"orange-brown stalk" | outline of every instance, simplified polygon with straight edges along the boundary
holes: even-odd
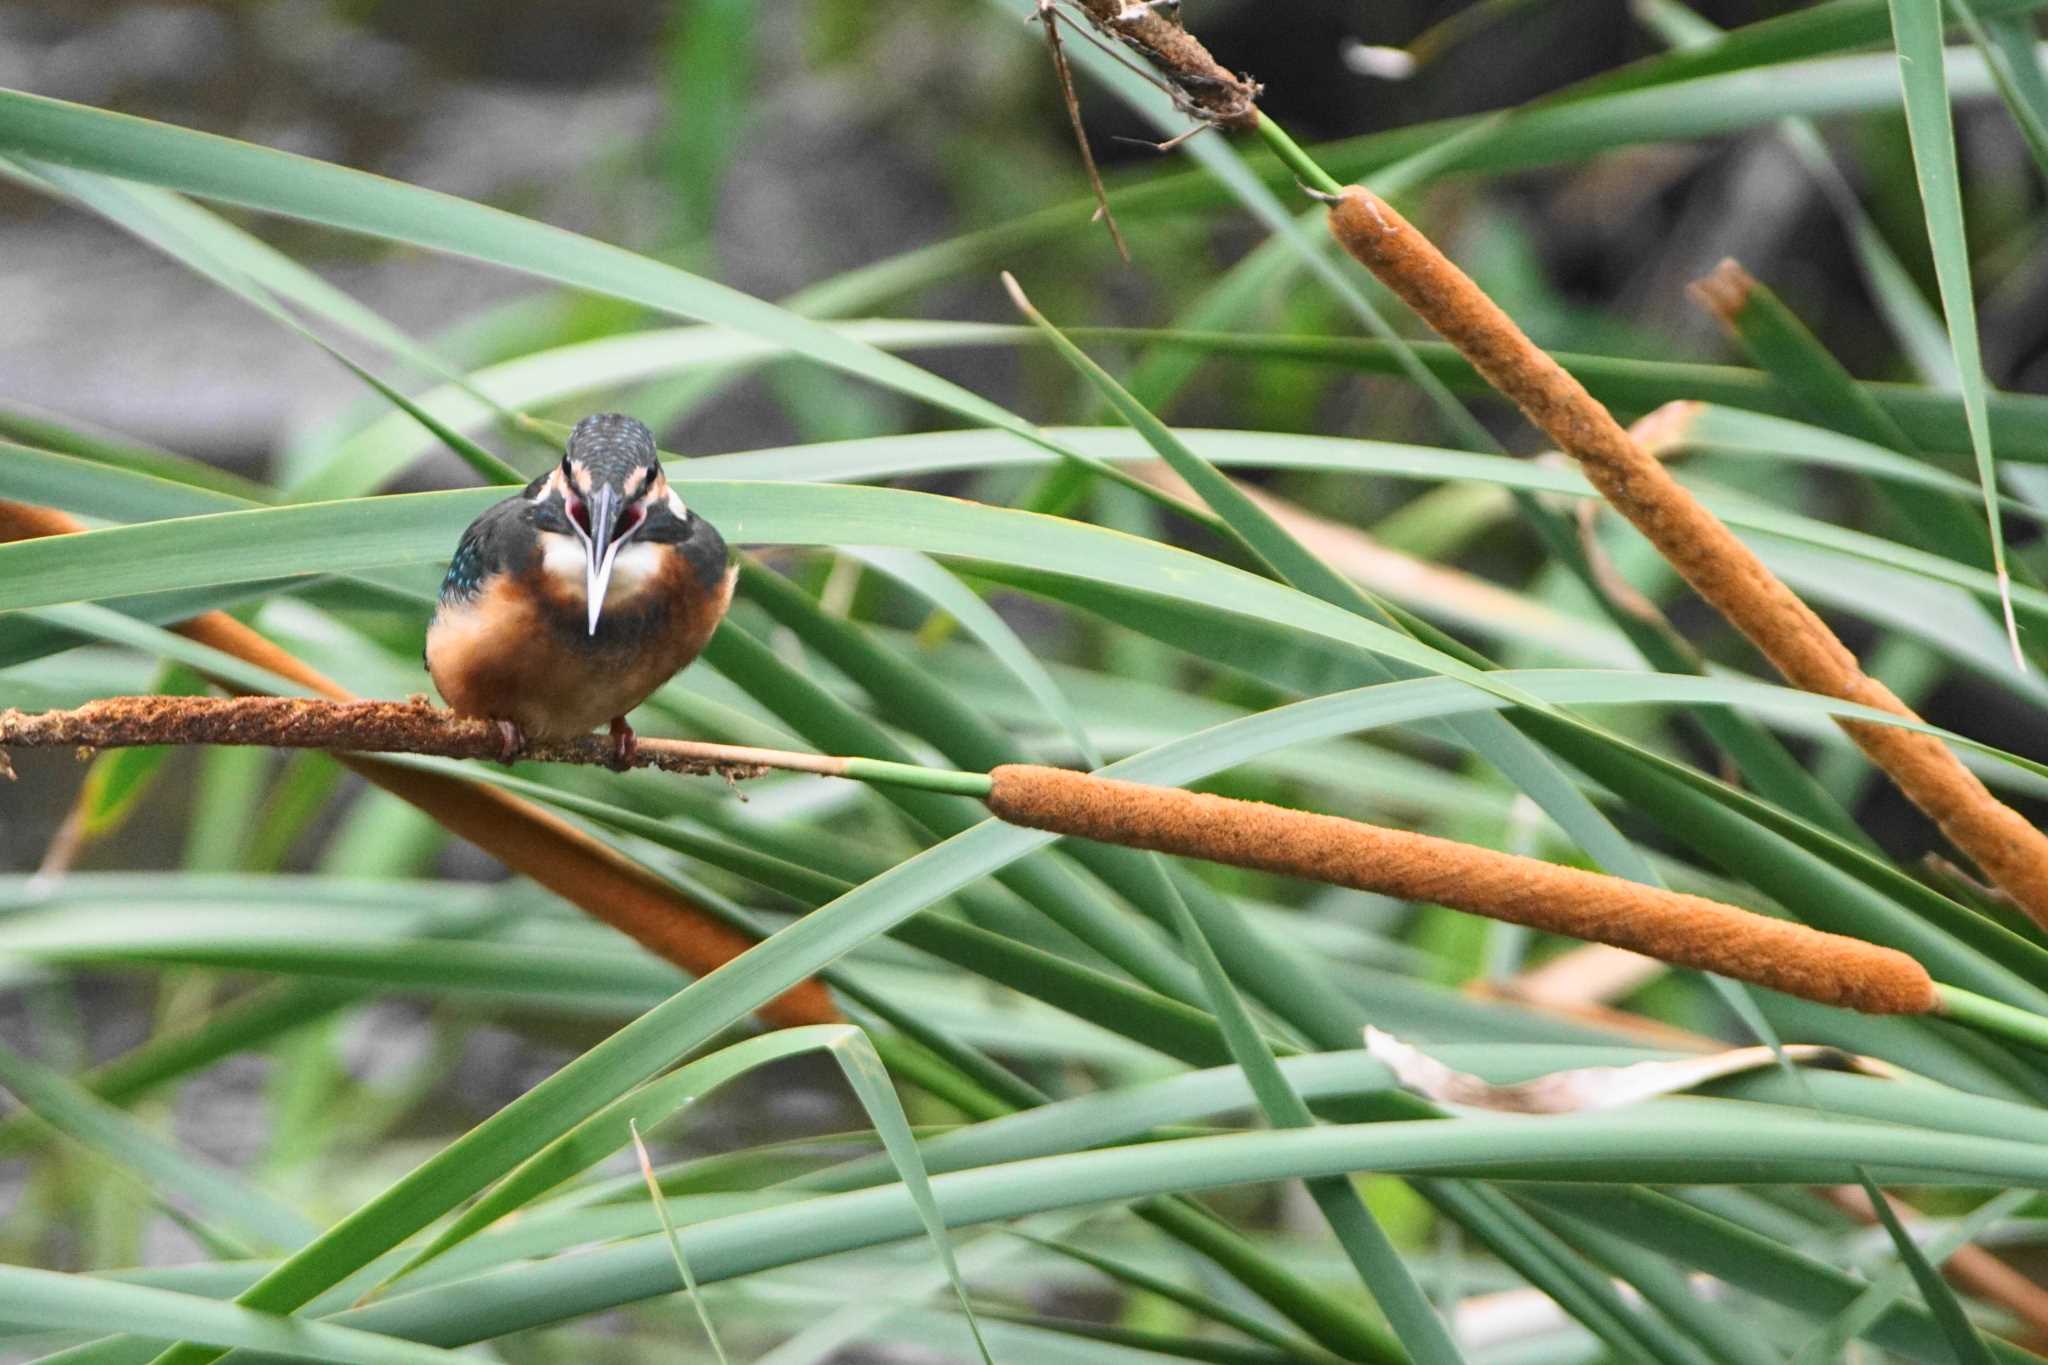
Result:
[[[993,770],[989,808],[1009,823],[1438,904],[1558,934],[1606,943],[1824,1003],[1873,1013],[1918,1014],[1938,1008],[1936,990],[1924,967],[1904,953],[1696,897],[1435,837],[1259,803],[1121,781],[1036,765],[1007,765]]]
[[[1589,482],[1646,537],[1697,591],[1745,634],[1788,680],[1800,688],[1913,719],[1914,712],[1868,674],[1827,625],[1655,459],[1645,452],[1585,388],[1531,341],[1483,291],[1380,197],[1352,185],[1334,203],[1329,224],[1341,245],[1406,302],[1580,465]],[[1942,742],[1931,736],[1877,723],[1841,720],[1840,726],[1921,810],[2038,924],[2048,928],[2048,837],[1994,797]]]
[[[692,975],[706,974],[753,946],[754,939],[716,919],[658,877],[535,804],[500,790],[355,754],[335,754],[336,759],[385,790],[414,805],[451,831]],[[208,612],[172,628],[185,636],[289,679],[334,701],[355,701],[347,690],[223,612]],[[822,984],[809,980],[760,1008],[761,1018],[780,1027],[839,1021],[842,1017]],[[85,528],[68,515],[51,509],[0,500],[0,542],[79,532]]]

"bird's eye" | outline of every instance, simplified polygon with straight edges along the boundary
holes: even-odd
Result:
[[[624,522],[618,534],[622,537],[637,531],[645,519],[646,511],[643,505],[636,503],[628,507]]]
[[[568,514],[573,523],[587,536],[590,532],[590,525],[586,506],[580,498],[570,497],[566,504]]]

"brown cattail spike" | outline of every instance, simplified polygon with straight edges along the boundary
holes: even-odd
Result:
[[[1434,903],[1571,937],[1606,943],[1823,1003],[1874,1013],[1917,1015],[1937,1008],[1935,986],[1920,963],[1896,950],[1782,921],[1705,899],[1434,837],[1258,803],[1102,778],[1030,764],[995,768],[988,806],[1008,823]]]
[[[1342,193],[1329,216],[1335,237],[1578,463],[1590,483],[1641,532],[1699,593],[1750,639],[1788,681],[1805,690],[1914,719],[1914,713],[1880,683],[1867,676],[1828,626],[1770,571],[1753,552],[1629,436],[1602,404],[1528,338],[1484,292],[1380,197],[1354,185]],[[1994,797],[1938,738],[1893,726],[1844,719],[1840,726],[1924,813],[2038,924],[2048,928],[2048,837]]]

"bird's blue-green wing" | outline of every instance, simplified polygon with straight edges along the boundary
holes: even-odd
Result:
[[[523,496],[503,501],[484,512],[465,530],[451,559],[439,593],[442,603],[475,599],[491,576],[516,568],[519,560],[533,551],[535,536],[531,523],[531,506]]]

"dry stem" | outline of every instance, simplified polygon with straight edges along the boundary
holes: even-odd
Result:
[[[1390,206],[1370,191],[1352,185],[1337,199],[1329,222],[1338,241],[1467,358],[1475,368],[1577,461],[1593,486],[1643,533],[1690,584],[1754,643],[1789,681],[1806,690],[1913,718],[1915,713],[1863,670],[1826,624],[1631,437],[1582,386],[1528,339],[1492,300]],[[1924,813],[2038,924],[2048,928],[2048,838],[1996,798],[1937,738],[1892,726],[1843,719],[1840,726]]]
[[[34,714],[0,709],[0,748],[75,746],[91,749],[167,744],[246,745],[356,753],[406,753],[453,758],[494,759],[502,757],[501,733],[493,722],[461,717],[418,698],[408,702],[267,697],[126,696],[94,701],[75,709]],[[655,768],[686,774],[748,779],[768,770],[745,748],[643,738],[623,766],[610,739],[594,735],[528,741],[516,756],[533,761]],[[835,761],[822,757],[817,772],[831,767]]]
[[[1043,27],[1056,78],[1073,136],[1093,195],[1097,204],[1097,216],[1104,224],[1123,262],[1128,265],[1131,260],[1128,245],[1115,218],[1086,132],[1070,67],[1059,33],[1060,13],[1055,0],[1038,0],[1037,16]]]
[[[1222,67],[1199,40],[1185,30],[1176,18],[1177,4],[1128,3],[1124,0],[1074,0],[1099,28],[1142,54],[1172,85],[1179,101],[1190,113],[1227,128],[1253,128],[1260,121],[1255,101],[1262,90],[1258,83]]]

